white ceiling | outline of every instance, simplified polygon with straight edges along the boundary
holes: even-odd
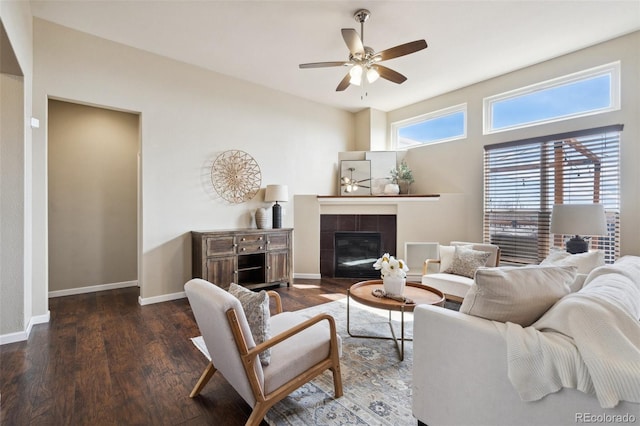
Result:
[[[388,111],[610,39],[640,29],[640,0],[565,1],[480,1],[369,1],[296,1],[140,0],[136,1],[118,0],[105,1],[85,0],[31,0],[33,16],[101,37],[325,104],[352,111],[368,107]],[[341,27],[360,29],[352,14],[361,7],[371,11],[371,17],[365,25],[365,44],[377,51],[418,39],[425,39],[429,45],[427,49],[407,56],[386,61],[385,65],[407,76],[408,80],[400,86],[381,79],[364,89],[352,86],[342,93],[334,90],[347,71],[344,67],[299,70],[299,63],[348,60],[348,52],[340,32]]]

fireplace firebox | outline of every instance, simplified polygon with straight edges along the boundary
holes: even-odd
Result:
[[[378,278],[380,273],[373,268],[373,264],[381,256],[381,234],[378,232],[335,232],[335,276],[349,278]]]

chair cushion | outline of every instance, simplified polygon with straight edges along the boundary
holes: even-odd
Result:
[[[270,332],[270,321],[269,298],[266,291],[255,292],[239,285],[231,282],[228,292],[239,300],[244,311],[251,333],[256,344],[259,344],[267,340],[271,337]],[[269,365],[271,354],[271,347],[260,353],[259,357],[262,365]]]
[[[448,273],[473,278],[477,269],[485,265],[488,259],[491,254],[488,252],[475,250],[462,246],[455,246],[455,249],[453,261],[449,268],[441,271],[444,273]]]
[[[422,284],[435,288],[441,291],[446,295],[455,296],[463,299],[475,281],[473,279],[466,277],[457,275],[441,273],[435,273],[422,276]]]
[[[268,366],[263,367],[264,375],[264,387],[265,393],[270,393],[295,377],[329,356],[330,348],[330,328],[327,321],[322,321],[272,347],[271,361]],[[270,323],[273,336],[285,331],[307,320],[309,318],[294,312],[284,312],[271,317]],[[341,338],[337,334],[339,354],[341,352]]]
[[[475,281],[466,295],[459,312],[496,321],[517,323],[524,327],[529,326],[539,318],[556,302],[570,292],[569,285],[574,281],[576,268],[571,266],[545,266],[534,265],[521,267],[481,268],[476,272]]]

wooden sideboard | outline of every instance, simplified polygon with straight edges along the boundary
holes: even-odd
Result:
[[[215,231],[192,231],[192,277],[197,278],[202,278],[226,289],[233,282],[249,288],[257,288],[277,285],[286,283],[288,287],[292,282],[292,228],[279,228],[277,229],[242,229]]]

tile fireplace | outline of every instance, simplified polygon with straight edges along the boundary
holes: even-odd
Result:
[[[328,277],[377,278],[378,272],[373,269],[372,265],[378,257],[385,252],[394,253],[396,249],[396,214],[321,214],[320,219],[320,276]]]

